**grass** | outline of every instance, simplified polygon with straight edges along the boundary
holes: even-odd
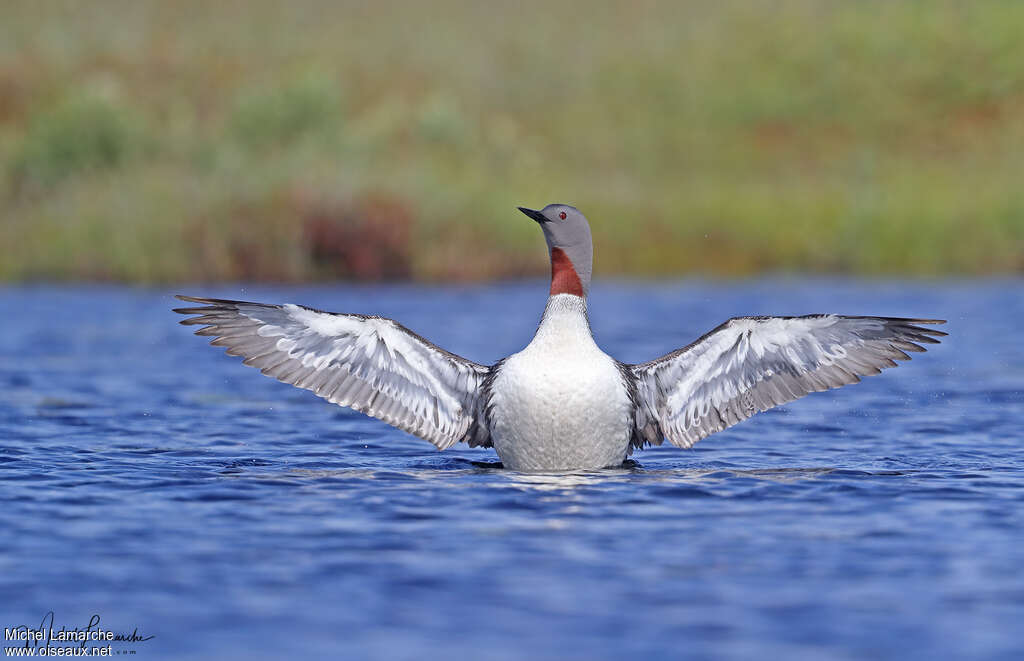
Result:
[[[0,280],[109,280],[139,282],[230,279],[293,280],[406,276],[428,281],[483,279],[543,272],[546,257],[536,228],[513,209],[518,204],[575,203],[592,219],[599,275],[747,275],[765,271],[922,275],[1017,273],[1024,271],[1024,70],[1019,64],[1024,3],[988,0],[969,3],[814,0],[771,2],[608,3],[528,2],[515,8],[491,3],[223,3],[127,1],[93,2],[8,2],[0,36]]]

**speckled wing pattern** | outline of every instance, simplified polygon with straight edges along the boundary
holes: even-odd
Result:
[[[428,441],[443,450],[463,440],[471,445],[490,445],[489,433],[484,423],[479,394],[489,368],[443,350],[390,319],[363,315],[328,313],[296,305],[274,305],[228,300],[177,296],[181,300],[203,306],[175,309],[179,314],[194,315],[180,323],[203,326],[195,334],[215,337],[210,344],[226,347],[228,354],[245,357],[243,363],[279,380],[314,392],[328,401],[363,412]]]
[[[736,424],[760,412],[814,392],[858,382],[860,378],[897,365],[896,360],[910,360],[909,352],[924,352],[923,344],[936,344],[945,333],[918,324],[942,324],[942,320],[826,315],[810,315],[799,317],[744,317],[731,319],[688,346],[651,362],[629,366],[637,380],[638,402],[635,439],[659,445],[664,437],[676,446],[688,448],[704,437]]]

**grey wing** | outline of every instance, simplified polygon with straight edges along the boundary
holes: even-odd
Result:
[[[923,344],[935,344],[945,333],[918,325],[946,323],[941,320],[811,315],[802,317],[747,317],[731,319],[685,348],[648,363],[629,366],[637,381],[639,403],[634,441],[660,444],[663,437],[678,447],[690,447],[700,439],[744,420],[757,413],[814,392],[858,382],[862,376],[877,374],[883,369],[897,366],[896,360],[910,360],[909,352],[924,352]]]
[[[490,445],[479,394],[489,368],[444,351],[390,319],[350,314],[327,313],[296,305],[272,305],[237,301],[177,296],[181,300],[204,305],[174,311],[191,316],[180,323],[203,326],[195,334],[215,337],[210,344],[227,347],[227,354],[245,357],[244,362],[279,380],[312,391],[331,402],[360,411],[424,439],[443,450],[461,441],[474,445]]]

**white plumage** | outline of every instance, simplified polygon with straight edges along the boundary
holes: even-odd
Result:
[[[668,441],[683,448],[757,413],[812,392],[847,385],[907,358],[945,333],[916,325],[941,321],[828,315],[735,318],[685,348],[641,365],[622,365],[599,349],[591,336],[584,299],[567,294],[552,295],[534,339],[525,349],[488,368],[440,349],[390,319],[322,312],[298,306],[180,297],[206,306],[176,310],[194,316],[181,323],[203,325],[197,334],[216,336],[212,342],[270,376],[313,392],[331,402],[358,410],[446,449],[460,441],[473,446],[493,446],[507,467],[519,470],[558,470],[598,468],[621,463],[633,448]]]
[[[489,400],[492,443],[506,467],[522,470],[592,469],[622,463],[628,451],[632,434],[632,403],[616,361],[600,350],[592,338],[582,298],[565,294],[552,296],[534,339],[526,348],[504,360],[495,377]]]

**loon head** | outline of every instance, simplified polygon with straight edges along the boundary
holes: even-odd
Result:
[[[572,206],[564,204],[549,204],[540,210],[518,207],[520,211],[537,222],[543,230],[550,254],[552,269],[551,295],[568,294],[585,297],[589,290],[592,271],[592,259],[593,253],[591,233],[588,221],[580,211]]]

